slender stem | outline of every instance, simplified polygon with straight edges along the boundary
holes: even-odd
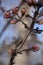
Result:
[[[22,53],[24,51],[30,51],[32,49],[30,48],[28,49],[24,49],[18,52],[18,53]]]
[[[17,51],[18,51],[22,48],[26,41],[26,40],[30,34],[31,32],[32,31],[28,32],[28,33],[22,43],[20,47]]]
[[[14,64],[13,61],[16,56],[16,50],[11,56],[9,65],[13,65]]]

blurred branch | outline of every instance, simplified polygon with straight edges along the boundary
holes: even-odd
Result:
[[[5,10],[3,7],[0,7],[1,10],[4,14]]]
[[[34,5],[32,6],[38,6],[39,7],[43,6],[43,5],[42,1],[41,3],[35,3],[37,2],[33,3],[28,3],[29,7],[30,6]]]
[[[1,7],[2,0],[0,0],[0,9],[4,14],[5,10],[2,6]]]

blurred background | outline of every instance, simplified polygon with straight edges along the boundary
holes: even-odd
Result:
[[[14,25],[12,24],[10,24],[6,30],[4,32],[0,38],[0,65],[8,65],[10,58],[10,54],[9,56],[8,51],[13,44],[12,44],[14,41],[14,45],[18,43],[15,43],[16,41],[22,38],[24,39],[26,34],[27,34],[28,30],[27,30],[23,27],[25,26],[21,24],[23,23],[18,22],[18,23]],[[33,45],[38,45],[40,48],[41,49],[37,52],[30,51],[29,53],[25,53],[25,52],[21,55],[17,55],[16,59],[15,57],[16,64],[14,65],[43,65],[43,32],[40,34],[31,33],[26,41],[26,44],[22,47],[24,48],[31,47]],[[10,9],[20,5],[21,4],[21,0],[2,0],[2,2],[0,6],[1,7],[3,7],[6,11]],[[3,17],[5,13],[6,12],[3,13],[1,9],[0,7],[0,34],[4,26],[7,22],[8,20]],[[27,15],[28,14],[31,14],[29,15],[33,16],[33,12],[36,10],[32,7],[34,6],[30,7],[25,3],[21,6],[20,10],[21,10],[21,8],[25,7],[27,11]],[[21,19],[29,26],[30,26],[32,21],[30,18],[26,18],[25,16]],[[43,25],[36,24],[35,23],[34,28],[38,27],[40,27],[38,28],[43,30]],[[19,10],[19,16],[21,16],[21,14]],[[28,9],[29,10],[27,10],[27,9]]]

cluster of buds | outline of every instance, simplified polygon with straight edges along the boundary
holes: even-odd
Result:
[[[9,19],[7,18],[12,18],[13,20],[10,21],[11,24],[13,24],[17,23],[17,20],[14,20],[13,18],[14,15],[18,15],[17,12],[18,14],[19,7],[16,7],[10,10],[5,13],[4,18]],[[24,8],[22,8],[21,11],[22,16],[24,16],[26,12],[26,9]],[[11,11],[11,12],[10,13],[10,11]]]
[[[4,17],[7,18],[11,18],[11,14],[16,14],[18,11],[18,7],[16,7],[14,8],[9,10],[5,13]],[[12,13],[9,12],[12,11]]]

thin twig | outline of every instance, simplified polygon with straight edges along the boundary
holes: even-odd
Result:
[[[33,50],[30,48],[28,49],[24,49],[18,52],[18,53],[22,53],[23,52]]]
[[[26,41],[26,40],[30,34],[31,32],[32,31],[28,32],[28,33],[22,43],[20,47],[17,51],[18,51],[22,48]]]

